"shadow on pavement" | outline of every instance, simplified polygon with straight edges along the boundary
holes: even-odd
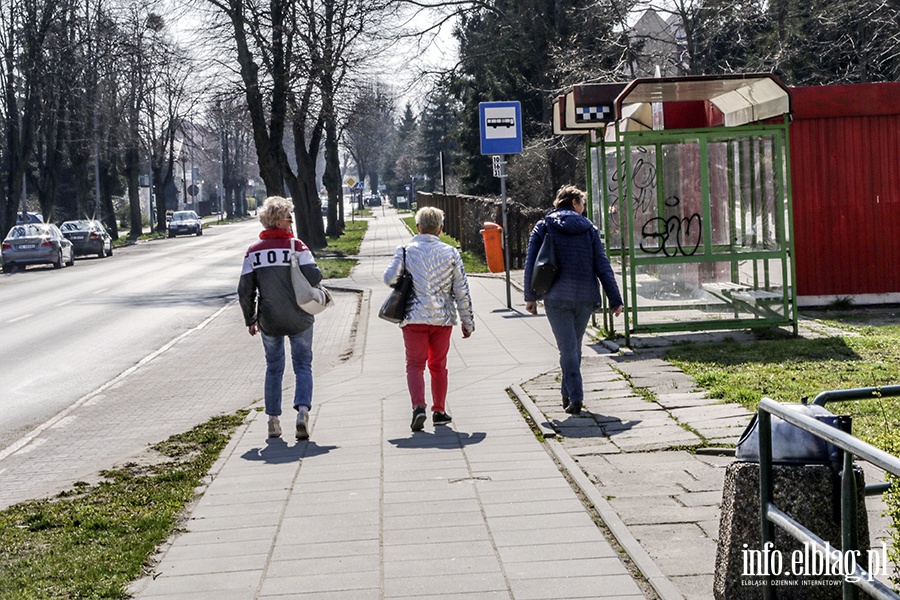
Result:
[[[639,420],[622,421],[617,418],[584,409],[579,416],[569,415],[564,419],[553,418],[551,424],[567,438],[597,438],[610,437],[627,432],[643,421]]]
[[[485,432],[476,432],[471,434],[464,432],[458,432],[448,427],[437,427],[434,433],[426,431],[414,432],[411,437],[388,440],[392,444],[399,448],[408,449],[418,449],[423,448],[452,450],[479,443],[487,437]]]
[[[298,442],[291,447],[283,438],[268,438],[264,448],[254,448],[244,453],[240,458],[251,461],[260,461],[269,464],[281,464],[301,461],[299,460],[327,454],[339,446],[318,446],[314,441],[304,442]]]

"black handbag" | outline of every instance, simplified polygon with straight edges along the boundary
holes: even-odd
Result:
[[[407,271],[405,265],[406,250],[404,246],[403,251],[403,260],[401,273],[397,280],[394,284],[391,292],[382,305],[377,316],[392,323],[399,323],[405,318],[409,304],[412,299],[413,293],[413,283],[411,274]]]
[[[551,288],[556,278],[558,271],[552,237],[548,228],[545,232],[544,238],[533,265],[531,281],[532,292],[539,298],[546,294]]]

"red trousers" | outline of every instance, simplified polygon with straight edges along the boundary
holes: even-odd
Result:
[[[410,324],[402,327],[405,346],[407,382],[413,407],[426,406],[424,372],[427,363],[431,378],[432,411],[445,412],[445,403],[448,386],[448,375],[446,364],[452,330],[451,326],[436,326],[420,324]]]

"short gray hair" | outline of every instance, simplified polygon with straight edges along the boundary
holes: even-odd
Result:
[[[419,209],[415,216],[415,220],[416,224],[422,233],[437,235],[443,226],[444,220],[444,212],[440,209],[433,207],[424,207]]]
[[[276,222],[280,220],[292,219],[294,207],[291,201],[281,196],[270,196],[264,200],[263,206],[258,210],[258,216],[263,227],[267,229],[272,229],[277,227]]]

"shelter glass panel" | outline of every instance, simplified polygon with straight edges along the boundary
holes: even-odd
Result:
[[[601,153],[604,173],[603,204],[596,213],[608,233],[607,247],[615,268],[621,271],[628,312],[627,323],[633,332],[779,325],[796,321],[790,280],[792,271],[789,250],[789,201],[785,187],[786,162],[783,131],[779,128],[771,133],[758,131],[726,136],[714,134],[625,133],[615,148],[608,147]],[[678,322],[660,323],[660,312],[665,311]]]

